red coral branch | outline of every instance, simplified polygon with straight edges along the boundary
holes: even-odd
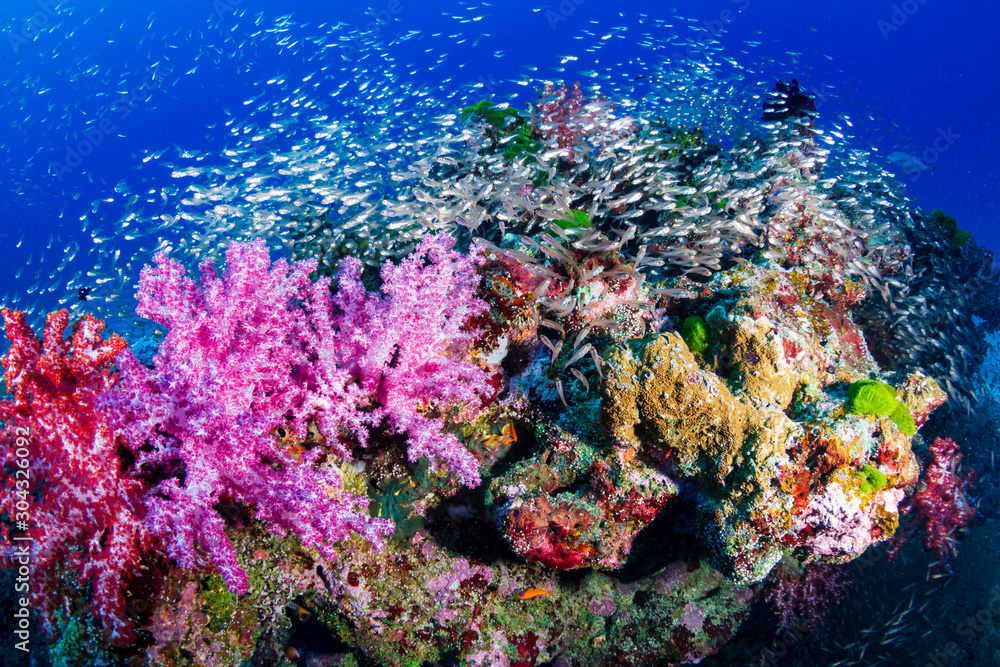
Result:
[[[925,527],[924,549],[935,553],[938,560],[932,568],[936,576],[948,576],[952,574],[951,562],[957,554],[956,531],[970,525],[976,514],[976,509],[968,497],[975,480],[975,471],[971,470],[961,476],[957,473],[962,456],[956,443],[949,438],[937,438],[929,449],[933,458],[925,471],[922,488],[907,501],[900,509],[904,515],[915,511],[915,515],[893,539],[888,555],[891,560],[898,556],[904,544],[918,532],[921,526]]]
[[[4,466],[0,473],[0,514],[5,515],[32,541],[16,540],[13,552],[5,552],[6,560],[20,561],[19,545],[30,544],[31,598],[48,632],[53,632],[55,604],[60,598],[60,575],[72,570],[81,582],[93,586],[92,609],[116,642],[128,642],[135,636],[124,614],[123,585],[153,541],[142,523],[141,484],[123,474],[108,421],[97,405],[97,396],[117,383],[112,364],[127,343],[116,335],[102,340],[103,322],[87,315],[75,323],[70,340],[63,338],[70,318],[65,310],[48,314],[43,340],[39,340],[25,322],[25,313],[4,308],[2,313],[12,346],[3,360],[6,384],[14,400],[0,402],[0,457]],[[3,537],[11,541],[11,525],[0,524]]]

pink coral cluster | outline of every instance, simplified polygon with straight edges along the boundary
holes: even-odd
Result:
[[[374,424],[385,419],[394,431],[408,436],[408,455],[411,462],[423,457],[444,465],[463,485],[474,486],[480,482],[477,461],[452,434],[444,432],[442,419],[427,416],[451,405],[464,406],[467,416],[474,416],[480,405],[480,397],[494,393],[489,374],[476,365],[463,360],[480,333],[466,324],[489,309],[486,303],[475,296],[480,279],[475,267],[482,261],[475,246],[467,257],[452,250],[454,239],[444,235],[423,241],[416,251],[398,265],[386,264],[381,271],[383,295],[366,294],[360,280],[362,263],[352,257],[345,260],[337,277],[338,291],[333,301],[336,313],[331,320],[315,317],[320,335],[315,342],[320,364],[315,364],[318,381],[339,374],[356,381],[367,402],[375,406],[365,417]],[[321,428],[326,423],[320,410],[319,421]],[[362,433],[355,429],[362,444],[365,440]],[[323,398],[313,404],[322,408]]]
[[[360,262],[348,259],[337,277],[338,292],[331,296],[331,279],[309,280],[316,261],[272,263],[264,242],[233,243],[226,252],[227,268],[221,275],[209,261],[202,262],[200,285],[164,253],[141,272],[137,312],[168,328],[150,369],[142,364],[118,335],[102,340],[103,323],[87,315],[76,323],[69,341],[63,337],[70,318],[65,310],[49,314],[42,341],[27,326],[24,313],[2,310],[12,347],[4,358],[5,380],[14,400],[0,403],[1,512],[14,523],[0,522],[0,536],[28,546],[35,573],[30,594],[51,631],[59,586],[75,580],[92,587],[92,608],[115,641],[129,641],[134,635],[126,618],[124,588],[146,550],[162,550],[184,569],[214,565],[232,591],[246,592],[248,581],[219,510],[225,503],[244,503],[279,536],[291,531],[328,559],[338,556],[334,544],[355,533],[379,547],[392,522],[367,516],[367,498],[345,490],[337,463],[350,457],[350,444],[366,445],[372,429],[387,428],[407,437],[410,460],[426,457],[466,485],[479,483],[478,462],[444,426],[444,413],[475,415],[490,387],[488,373],[465,359],[479,332],[466,323],[487,308],[476,296],[478,257],[454,252],[451,237],[427,237],[406,260],[384,266],[382,294],[366,292],[360,280]],[[275,434],[290,430],[305,446],[290,446]],[[23,557],[20,547],[3,555],[4,561]],[[307,435],[314,423],[325,438]]]
[[[924,544],[925,550],[933,550],[938,560],[933,567],[935,574],[946,577],[952,572],[950,563],[957,553],[955,531],[969,526],[975,517],[976,509],[968,497],[975,479],[975,471],[970,470],[963,475],[957,473],[962,456],[956,443],[949,438],[936,438],[929,450],[933,458],[925,472],[922,488],[910,498],[900,511],[905,514],[915,511],[915,520],[911,519],[893,540],[889,553],[890,559],[897,557],[902,547],[919,529],[922,524],[925,528]]]
[[[791,576],[782,576],[764,593],[764,598],[777,618],[780,628],[787,629],[791,628],[818,631],[822,628],[826,612],[830,605],[840,601],[852,585],[850,574],[841,566],[830,564],[814,564],[807,567],[801,572]]]
[[[452,251],[453,239],[442,236],[427,239],[400,266],[387,265],[382,272],[384,295],[366,293],[360,281],[360,263],[348,259],[337,277],[339,292],[331,298],[329,279],[309,280],[316,261],[271,263],[264,242],[233,243],[227,251],[227,270],[221,277],[209,261],[201,263],[201,286],[188,277],[179,263],[162,254],[141,274],[138,312],[170,328],[150,371],[131,354],[122,355],[122,386],[107,396],[106,404],[125,443],[137,456],[137,466],[161,479],[145,500],[150,528],[162,540],[168,554],[182,567],[191,568],[204,564],[199,549],[208,555],[232,590],[243,593],[249,584],[215,506],[224,501],[246,502],[278,535],[290,530],[329,559],[336,556],[334,544],[355,532],[379,547],[392,522],[368,518],[365,498],[346,491],[328,454],[350,458],[341,440],[352,433],[361,446],[367,443],[368,430],[386,421],[393,430],[408,435],[410,459],[425,456],[448,467],[463,484],[478,483],[476,459],[424,411],[453,402],[478,405],[477,392],[487,392],[487,373],[456,356],[475,334],[459,330],[466,320],[486,306],[475,299],[475,260]],[[292,453],[272,433],[287,426],[303,439],[310,419],[320,427],[329,445]],[[446,345],[456,352],[455,357],[445,357]]]
[[[145,487],[123,473],[108,419],[97,403],[100,393],[116,385],[113,363],[127,344],[118,335],[102,340],[103,322],[87,315],[76,322],[70,339],[63,337],[70,318],[65,309],[48,315],[42,341],[28,327],[24,313],[3,308],[2,312],[11,348],[3,360],[6,382],[14,400],[0,402],[0,463],[0,513],[14,521],[19,534],[13,536],[6,522],[0,522],[0,533],[7,543],[15,536],[14,560],[24,565],[20,552],[28,544],[33,575],[28,579],[32,601],[49,632],[53,630],[62,577],[93,586],[92,611],[104,624],[115,642],[129,642],[135,635],[124,617],[125,601],[123,590],[130,573],[140,567],[142,552],[152,546],[152,537],[146,529],[140,497]]]
[[[574,82],[572,90],[564,84],[557,88],[551,83],[546,84],[541,95],[537,113],[536,124],[548,143],[568,152],[566,159],[571,162],[577,162],[593,148],[606,146],[609,142],[630,133],[635,125],[629,120],[613,120],[615,105],[599,95],[590,100],[584,97],[579,82]],[[592,146],[586,145],[590,139]]]
[[[181,264],[160,253],[155,267],[145,267],[140,278],[138,313],[170,328],[150,371],[128,352],[121,358],[122,385],[106,397],[106,405],[125,444],[135,453],[137,467],[160,481],[145,498],[148,526],[160,537],[168,555],[186,569],[205,565],[199,547],[208,555],[232,591],[246,592],[247,577],[224,531],[224,521],[214,507],[224,500],[254,504],[257,516],[281,534],[290,529],[329,558],[335,555],[331,545],[354,530],[376,544],[389,526],[368,521],[365,499],[343,491],[338,473],[320,465],[321,448],[309,449],[298,462],[269,432],[287,423],[287,415],[298,416],[304,389],[296,376],[310,363],[307,330],[297,303],[322,306],[327,300],[327,286],[308,280],[314,264],[306,261],[291,267],[283,260],[271,265],[265,245],[259,241],[248,244],[232,243],[227,253],[227,272],[221,277],[209,261],[201,263],[202,286],[187,277]]]

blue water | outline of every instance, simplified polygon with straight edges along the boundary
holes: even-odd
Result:
[[[902,151],[920,158],[929,169],[901,178],[918,206],[947,211],[985,247],[1000,249],[1000,231],[993,221],[1000,202],[996,153],[1000,132],[993,110],[1000,99],[1000,78],[995,33],[1000,7],[982,2],[843,3],[791,8],[788,3],[736,0],[664,4],[567,0],[560,4],[532,2],[459,3],[404,0],[374,4],[369,12],[352,3],[181,0],[144,2],[40,2],[4,0],[0,13],[0,122],[7,131],[0,140],[1,279],[6,303],[27,293],[39,268],[43,284],[58,265],[59,253],[79,231],[80,217],[124,179],[130,192],[141,192],[144,181],[158,178],[154,169],[137,170],[141,154],[173,147],[218,153],[226,144],[225,121],[247,114],[243,101],[260,94],[254,83],[272,75],[303,76],[313,73],[317,92],[336,89],[337,72],[318,68],[335,60],[350,68],[353,45],[335,45],[339,60],[313,42],[290,48],[219,48],[230,30],[236,46],[251,16],[262,30],[274,26],[279,17],[290,16],[286,33],[275,38],[322,34],[321,24],[344,24],[360,34],[389,42],[413,30],[422,36],[395,44],[393,53],[409,67],[411,81],[454,91],[479,81],[482,94],[527,93],[530,89],[514,85],[528,66],[538,66],[537,76],[576,80],[592,66],[583,50],[613,26],[632,26],[623,39],[615,36],[614,57],[622,63],[644,51],[633,39],[637,15],[702,26],[739,60],[746,40],[754,40],[753,57],[765,76],[799,78],[804,87],[819,94],[820,124],[847,115],[864,148],[884,154]],[[37,309],[53,308],[73,295],[75,289],[32,293]],[[92,154],[77,161],[69,149],[83,141],[94,144]],[[550,71],[565,54],[584,55],[561,72]],[[88,265],[77,262],[63,269],[67,280]],[[34,263],[17,281],[13,274],[30,256]],[[106,207],[92,218],[117,219]],[[623,78],[643,75],[638,69],[620,72]],[[161,79],[147,82],[157,63]],[[328,112],[336,116],[339,106],[332,100]],[[60,237],[45,249],[52,231]],[[791,67],[789,52],[801,54]],[[579,39],[588,28],[596,36]]]

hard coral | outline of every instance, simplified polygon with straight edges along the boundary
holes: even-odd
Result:
[[[26,323],[24,313],[3,308],[2,312],[11,346],[3,360],[6,384],[14,400],[0,402],[0,462],[0,509],[30,541],[14,541],[14,552],[4,552],[8,558],[31,554],[31,598],[47,631],[52,632],[59,601],[66,593],[61,584],[66,574],[92,587],[91,608],[115,643],[129,642],[135,635],[125,613],[124,585],[141,564],[142,553],[154,545],[144,522],[142,502],[143,484],[123,473],[107,416],[98,406],[99,394],[117,385],[113,364],[128,344],[116,335],[102,339],[103,322],[87,315],[75,323],[69,341],[63,337],[70,318],[66,310],[48,314],[42,340],[37,339]],[[9,542],[12,536],[8,522],[0,522],[0,535]]]
[[[809,310],[783,297],[795,294],[780,266],[739,268],[718,275],[709,284],[718,302],[707,318],[715,336],[711,354],[704,360],[694,357],[683,338],[673,333],[656,335],[608,349],[604,356],[601,414],[607,436],[615,447],[653,456],[698,487],[703,541],[714,550],[717,567],[739,581],[761,580],[783,555],[798,547],[810,558],[840,561],[856,557],[873,543],[890,537],[898,522],[898,507],[906,489],[917,481],[918,467],[906,433],[891,426],[890,418],[846,415],[835,393],[845,378],[876,368],[864,348],[842,347],[836,343],[856,330],[848,318],[833,326],[828,319],[810,324]],[[905,380],[904,401],[922,416],[941,403],[933,382],[921,375]],[[797,415],[793,398],[806,387],[813,397],[810,409]]]
[[[676,486],[666,477],[631,457],[602,457],[598,451],[558,427],[541,428],[546,443],[532,457],[519,462],[506,474],[492,480],[489,495],[495,519],[511,548],[527,560],[561,570],[589,567],[616,570],[625,564],[635,536],[653,520],[659,511],[677,492]]]

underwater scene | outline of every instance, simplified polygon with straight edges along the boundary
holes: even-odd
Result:
[[[996,104],[1000,99],[994,31],[1000,8],[919,0],[801,7],[765,0],[659,3],[590,1],[376,0],[371,4],[249,0],[8,0],[0,4],[0,164],[0,302],[3,381],[0,397],[0,666],[343,667],[1000,666],[1000,493],[994,458],[1000,435],[1000,289]]]

